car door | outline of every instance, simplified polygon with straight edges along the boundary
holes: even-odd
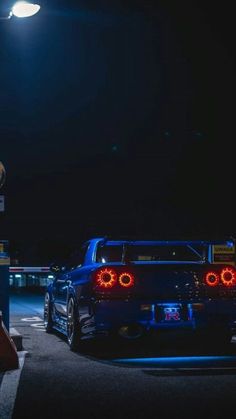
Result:
[[[55,310],[57,315],[61,316],[66,317],[67,313],[67,291],[68,283],[69,271],[69,267],[65,267],[64,271],[63,271],[59,274],[58,275],[53,284],[53,290],[52,290],[54,305]]]
[[[88,244],[84,244],[80,249],[73,252],[69,258],[64,268],[64,271],[59,274],[58,277],[54,283],[53,290],[54,302],[54,306],[56,311],[59,316],[67,317],[67,312],[68,292],[75,294],[74,283],[76,278],[74,275],[74,270],[78,268],[83,265],[86,252]]]
[[[91,308],[91,300],[87,295],[85,298],[84,292],[87,285],[85,278],[87,274],[86,265],[86,259],[88,248],[91,244],[87,241],[74,255],[74,260],[72,268],[69,274],[68,280],[70,281],[69,286],[69,292],[74,294],[78,311],[77,311],[81,328],[81,332],[85,334],[91,333],[95,330],[94,315],[93,311]]]

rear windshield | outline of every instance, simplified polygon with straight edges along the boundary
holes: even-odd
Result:
[[[122,262],[122,256],[125,251],[125,260],[132,261],[142,262],[161,261],[180,261],[200,262],[203,258],[204,254],[204,250],[202,246],[176,245],[177,246],[167,245],[162,246],[160,245],[156,246],[149,245],[145,246],[141,245],[128,245],[124,247],[121,245],[99,245],[97,251],[96,262],[102,263],[117,262]]]

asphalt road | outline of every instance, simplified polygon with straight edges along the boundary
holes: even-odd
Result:
[[[235,417],[236,399],[236,362],[235,351],[230,352],[219,350],[211,352],[188,347],[180,343],[176,346],[172,340],[149,346],[113,347],[104,342],[97,346],[95,352],[92,348],[85,354],[78,354],[70,351],[64,338],[58,334],[46,334],[42,323],[42,296],[11,297],[11,309],[10,316],[11,326],[15,327],[23,336],[23,346],[27,353],[18,388],[13,415],[13,419],[26,418],[104,418],[146,418],[160,417],[164,418],[197,416],[202,417],[227,418]]]

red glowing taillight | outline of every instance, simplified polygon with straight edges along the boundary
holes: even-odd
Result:
[[[206,284],[212,287],[213,287],[219,284],[219,277],[218,273],[211,271],[206,274],[205,279]]]
[[[226,268],[222,269],[220,276],[222,283],[227,286],[231,286],[236,285],[236,277],[235,270],[233,268],[229,267],[224,267]]]
[[[130,288],[134,286],[135,282],[133,274],[127,271],[119,271],[109,267],[103,267],[98,269],[95,273],[94,280],[95,286],[96,286],[100,289],[110,289],[116,287],[116,289],[126,288]]]
[[[122,287],[129,288],[133,286],[134,284],[134,279],[133,275],[128,272],[124,272],[119,275],[119,283]]]
[[[228,287],[236,285],[236,272],[234,268],[230,266],[231,267],[225,267],[218,271],[213,270],[206,273],[204,277],[205,282],[208,286],[213,287],[214,287],[221,284]]]
[[[96,283],[99,287],[104,288],[112,288],[117,282],[117,276],[116,272],[112,269],[108,268],[103,268],[105,269],[100,269],[96,274]]]

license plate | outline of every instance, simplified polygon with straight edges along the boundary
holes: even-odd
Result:
[[[181,305],[166,306],[164,305],[157,305],[156,310],[156,319],[157,321],[166,322],[179,322],[186,319],[185,311]]]
[[[173,322],[179,321],[181,320],[180,309],[179,307],[164,307],[163,310],[164,317],[164,321],[169,322]]]

